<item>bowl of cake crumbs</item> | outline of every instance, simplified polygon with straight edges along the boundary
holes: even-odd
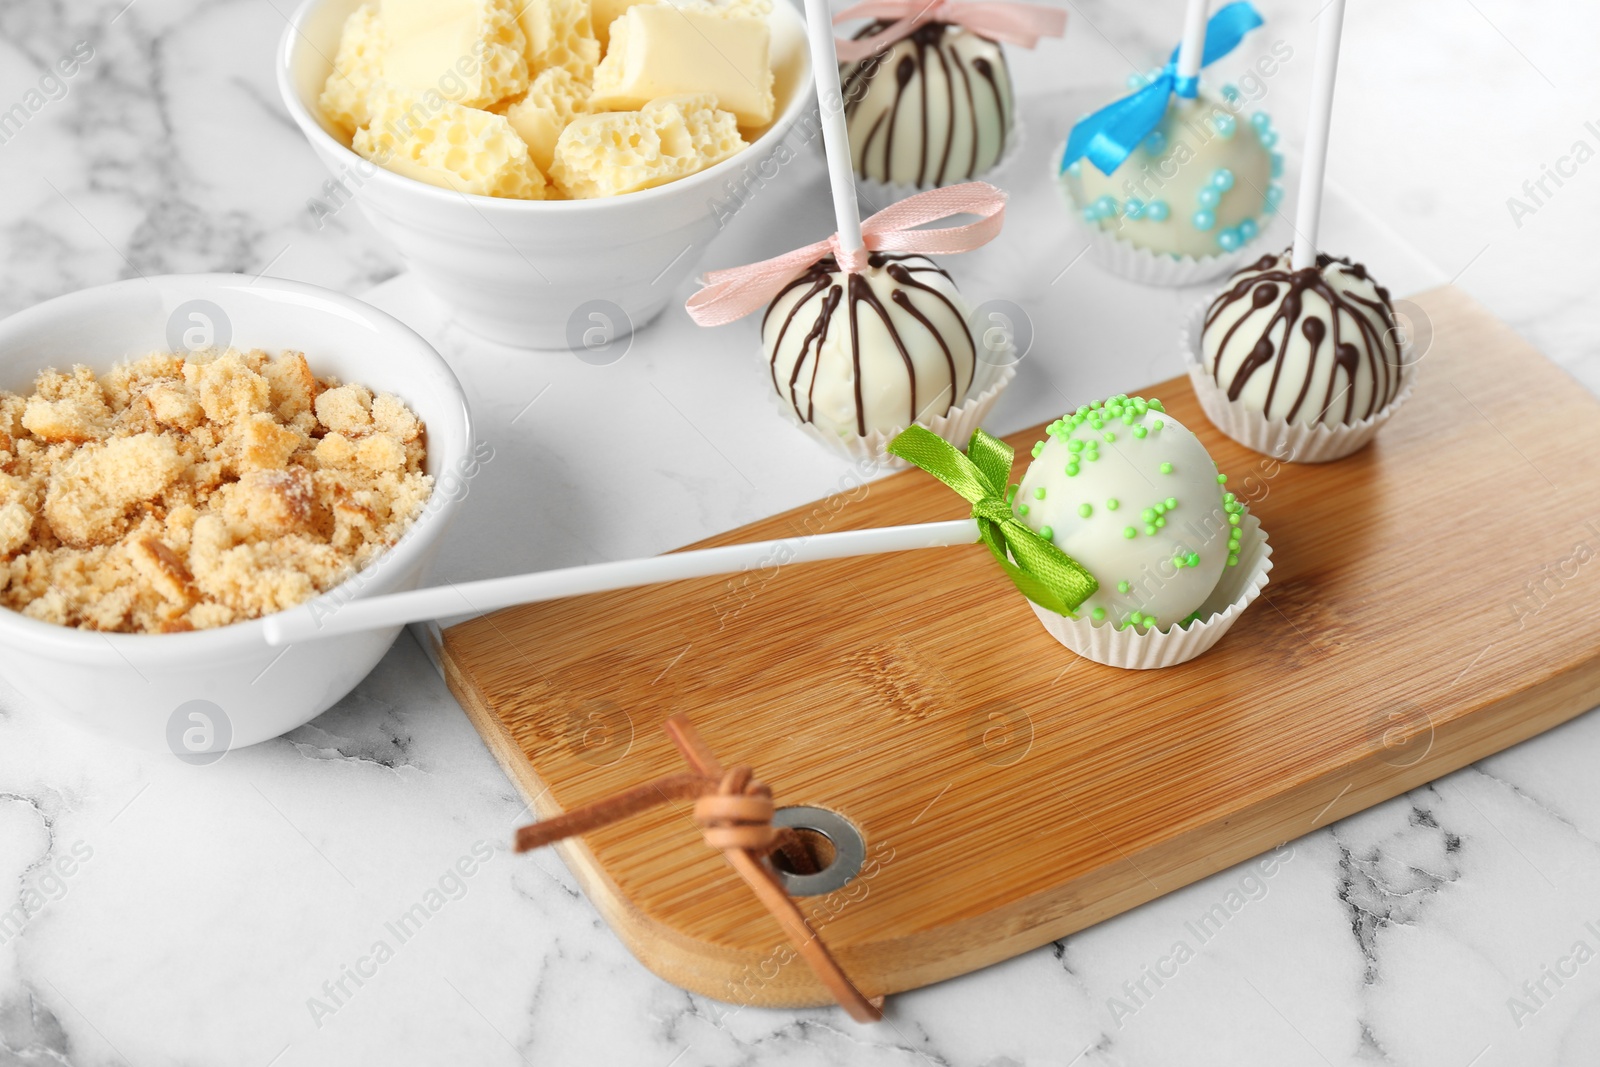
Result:
[[[24,695],[88,729],[187,758],[266,740],[308,721],[350,691],[386,651],[400,629],[331,638],[279,650],[265,645],[260,618],[304,604],[328,614],[352,598],[419,586],[476,469],[465,397],[450,368],[427,342],[392,317],[353,298],[297,283],[222,274],[132,280],[63,296],[0,322],[0,670]]]

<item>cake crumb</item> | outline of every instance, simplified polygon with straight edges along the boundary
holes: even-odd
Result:
[[[43,622],[114,632],[170,633],[218,627],[289,608],[333,587],[395,544],[421,513],[433,489],[425,471],[425,427],[400,398],[329,378],[317,379],[303,353],[230,350],[187,355],[160,353],[119,365],[98,378],[86,366],[38,374],[30,396],[0,392],[0,605]]]

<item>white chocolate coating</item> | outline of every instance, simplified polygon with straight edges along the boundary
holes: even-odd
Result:
[[[949,276],[926,257],[871,253],[868,269],[851,276],[840,271],[830,255],[783,289],[768,308],[762,326],[763,350],[770,364],[773,386],[799,419],[841,436],[893,431],[944,413],[966,401],[975,372],[975,348],[967,322],[970,312]]]
[[[1272,182],[1281,171],[1281,159],[1262,142],[1277,140],[1264,113],[1248,118],[1236,115],[1230,107],[1202,95],[1194,100],[1173,99],[1160,126],[1109,176],[1085,159],[1069,167],[1066,180],[1086,220],[1150,252],[1199,257],[1230,252],[1257,236],[1267,223],[1263,215],[1279,201],[1283,191]]]
[[[1394,314],[1387,291],[1372,280],[1363,266],[1321,255],[1318,267],[1296,272],[1291,269],[1291,252],[1264,258],[1233,275],[1209,308],[1201,338],[1201,352],[1206,370],[1231,399],[1267,416],[1295,423],[1336,425],[1361,421],[1394,400],[1402,387],[1402,357]]]
[[[1004,154],[1014,127],[1014,88],[1001,45],[961,28],[941,23],[928,23],[878,56],[841,66],[841,77],[853,166],[860,177],[880,182],[932,187],[968,181],[993,168]]]
[[[1022,479],[1012,508],[1035,531],[1050,530],[1053,542],[1095,576],[1100,587],[1079,609],[1078,615],[1120,626],[1130,622],[1142,629],[1152,623],[1163,631],[1193,614],[1213,591],[1230,559],[1233,509],[1242,509],[1219,482],[1217,468],[1196,436],[1175,419],[1154,407],[1138,412],[1139,398],[1113,397],[1102,408],[1082,409],[1051,424],[1050,433]]]

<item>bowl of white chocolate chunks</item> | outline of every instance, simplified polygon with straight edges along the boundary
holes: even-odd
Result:
[[[483,338],[518,347],[575,348],[597,328],[608,342],[654,319],[743,200],[726,193],[744,187],[767,167],[801,113],[813,103],[803,21],[789,3],[764,0],[366,0],[305,0],[286,29],[279,50],[279,86],[288,110],[333,176],[310,210],[331,217],[353,202],[395,247],[457,322]]]

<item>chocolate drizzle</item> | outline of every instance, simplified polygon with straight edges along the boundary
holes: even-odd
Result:
[[[1319,253],[1317,267],[1294,271],[1287,266],[1285,256],[1268,255],[1236,274],[1207,310],[1203,328],[1209,333],[1226,308],[1248,299],[1250,307],[1225,330],[1208,370],[1230,399],[1237,401],[1261,368],[1272,365],[1263,411],[1272,416],[1280,389],[1294,388],[1294,399],[1284,418],[1292,423],[1303,409],[1314,413],[1310,421],[1323,421],[1343,397],[1343,409],[1337,417],[1347,425],[1369,417],[1394,400],[1401,385],[1396,319],[1387,289],[1373,284],[1379,300],[1344,292],[1329,283],[1333,269],[1361,281],[1371,281],[1364,265]],[[1283,382],[1287,353],[1297,327],[1309,350],[1303,377],[1297,384]],[[1222,357],[1234,348],[1236,334],[1241,345],[1252,335],[1256,338],[1227,381],[1222,380]],[[1306,295],[1318,295],[1331,309],[1330,322],[1306,311]],[[1356,411],[1357,382],[1364,368],[1373,384],[1363,410]],[[1344,337],[1346,319],[1355,323],[1358,337]],[[1313,397],[1313,387],[1320,379],[1325,384],[1319,400]],[[1271,312],[1264,324],[1257,317],[1262,312]],[[1326,343],[1329,357],[1321,358]],[[1317,405],[1307,410],[1308,400]]]
[[[875,315],[883,325],[908,377],[910,403],[905,425],[931,414],[921,409],[949,392],[951,408],[972,388],[976,349],[964,316],[946,292],[917,278],[920,274],[935,273],[950,282],[949,275],[924,256],[872,252],[868,260],[870,269],[883,270],[894,284],[887,301],[902,310],[933,338],[943,355],[948,377],[935,390],[929,382],[920,381],[906,336],[898,329],[889,309],[864,275],[842,273],[834,256],[825,256],[783,288],[768,307],[761,326],[764,339],[774,310],[795,290],[804,290],[788,307],[769,346],[769,367],[774,389],[786,396],[797,418],[804,422],[815,422],[815,386],[822,369],[822,351],[843,304],[849,331],[857,434],[868,434],[861,342],[861,314]],[[951,337],[946,336],[918,303],[915,294],[923,294],[948,309],[974,362],[963,383]],[[785,387],[780,385],[778,367],[786,336],[805,328]],[[797,389],[808,367],[811,372],[803,400]]]
[[[841,72],[846,118],[853,125],[870,117],[871,123],[863,137],[852,136],[855,169],[861,177],[926,186],[937,186],[971,179],[1003,157],[1014,116],[1010,74],[999,46],[988,39],[942,22],[925,23],[885,53],[846,65]],[[889,104],[874,114],[861,114],[877,73],[893,61],[894,90]],[[981,133],[977,110],[986,95],[998,117],[997,143],[991,158],[980,158]],[[896,175],[892,168],[898,137],[917,136],[918,159],[915,176]],[[935,125],[930,71],[939,69],[945,87],[943,130]],[[971,127],[971,152],[966,160],[953,159],[957,131],[963,121]],[[901,127],[902,105],[913,99],[919,104],[920,122],[913,132]],[[993,58],[969,55],[973,40],[993,47]],[[856,33],[857,39],[878,32],[891,23],[878,20]],[[869,162],[876,152],[883,165],[877,175],[869,173]]]

